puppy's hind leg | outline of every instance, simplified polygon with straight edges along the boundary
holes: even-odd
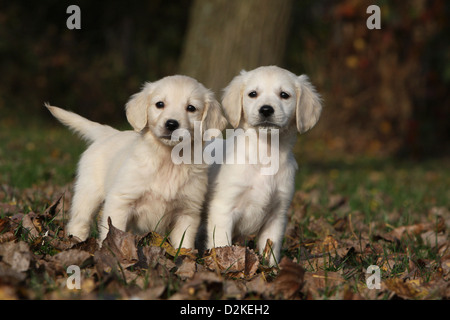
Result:
[[[67,233],[77,237],[84,241],[88,237],[90,230],[90,225],[94,215],[99,208],[103,199],[103,195],[101,193],[91,182],[85,183],[80,179],[75,185],[74,194],[70,211],[70,219],[66,229]]]

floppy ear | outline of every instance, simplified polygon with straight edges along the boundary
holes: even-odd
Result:
[[[296,121],[297,129],[299,133],[304,133],[314,127],[317,122],[318,122],[322,109],[321,99],[319,94],[318,94],[306,75],[302,75],[296,78],[296,92],[297,96],[296,115]]]
[[[243,70],[240,75],[236,76],[224,90],[224,94],[222,100],[222,107],[223,105],[225,115],[230,123],[234,128],[238,127],[241,118],[243,105],[243,76],[246,72]]]
[[[146,83],[141,91],[141,92],[134,94],[126,104],[126,116],[128,121],[134,129],[135,131],[139,132],[143,130],[147,126],[148,116],[147,112],[149,96],[151,91],[151,83]]]
[[[202,134],[205,130],[214,128],[221,131],[225,129],[227,122],[226,118],[222,115],[222,109],[219,103],[216,99],[214,95],[215,94],[210,91],[209,90],[205,97],[205,108],[203,112],[202,119],[201,127]]]

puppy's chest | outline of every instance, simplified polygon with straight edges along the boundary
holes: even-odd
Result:
[[[261,175],[257,166],[253,167],[247,166],[246,170],[240,173],[239,191],[234,199],[234,207],[239,215],[245,215],[259,219],[269,213],[281,203],[286,203],[291,198],[294,187],[295,167],[292,163],[287,163],[281,167],[279,171],[275,174],[271,175]]]
[[[274,203],[278,197],[279,184],[280,184],[279,180],[276,175],[272,176],[253,175],[253,178],[248,178],[242,189],[242,192],[237,196],[236,206],[242,213],[261,211],[261,213],[268,211],[269,207],[274,204]]]
[[[192,185],[198,184],[198,180],[201,179],[202,175],[198,176],[190,173],[189,175],[167,180],[167,175],[164,180],[149,180],[147,187],[138,199],[134,202],[132,214],[130,221],[130,226],[141,232],[146,232],[157,227],[156,232],[166,232],[168,228],[174,220],[177,215],[187,210],[192,210],[199,209],[201,204],[201,197],[197,197],[195,192],[199,192],[199,188],[192,188]]]
[[[150,201],[158,201],[167,202],[174,201],[182,197],[189,189],[189,187],[194,181],[199,179],[194,170],[190,170],[184,166],[170,166],[162,167],[148,174],[146,178],[146,187],[142,198],[144,203],[148,203]]]

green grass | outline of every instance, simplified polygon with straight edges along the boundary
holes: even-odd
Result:
[[[302,162],[296,178],[297,189],[307,191],[320,190],[319,203],[326,209],[332,195],[340,195],[347,198],[351,210],[363,212],[367,222],[374,221],[388,222],[395,226],[411,224],[426,213],[431,207],[449,206],[450,192],[450,163],[449,159],[430,159],[419,162],[410,160],[382,159],[368,159],[361,157],[351,161],[327,159],[322,159],[322,162],[309,163],[307,158]],[[389,216],[396,212],[398,213],[398,220],[389,221]],[[317,215],[329,214],[329,212],[321,211]]]
[[[76,171],[76,164],[81,154],[85,147],[85,143],[65,128],[56,126],[40,125],[37,123],[33,123],[26,127],[13,126],[1,127],[0,132],[0,180],[2,184],[6,184],[23,189],[35,185],[50,184],[60,185],[68,183],[74,178]]]

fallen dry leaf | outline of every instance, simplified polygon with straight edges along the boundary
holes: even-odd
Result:
[[[242,299],[247,293],[246,287],[241,282],[229,280],[224,280],[223,283],[223,295],[224,299]]]
[[[429,289],[420,282],[422,281],[418,279],[408,280],[404,280],[396,278],[386,279],[385,282],[386,288],[392,291],[398,296],[405,299],[423,299],[429,296]]]
[[[336,251],[339,245],[338,241],[332,236],[331,235],[327,235],[324,240],[317,243],[313,248],[311,252],[311,254],[318,254],[326,252]]]
[[[14,269],[8,264],[4,262],[0,261],[0,282],[3,284],[11,285],[16,286],[26,279],[28,273],[24,272],[20,272]]]
[[[441,263],[441,267],[443,270],[443,274],[444,278],[447,278],[446,280],[450,280],[448,278],[450,276],[450,255],[448,255],[443,257],[442,256]]]
[[[48,261],[53,264],[55,269],[63,270],[66,271],[67,267],[71,265],[75,265],[81,268],[85,265],[86,261],[92,257],[89,252],[77,249],[68,249],[57,254],[53,256]]]
[[[73,249],[78,249],[89,252],[92,255],[99,249],[97,240],[94,238],[89,238],[84,241],[80,242],[76,241],[71,236],[67,241],[73,244],[69,247]],[[66,245],[69,246],[69,244]]]
[[[112,253],[124,267],[134,264],[138,261],[137,248],[137,237],[131,233],[122,231],[114,227],[112,223],[110,217],[108,220],[109,231],[105,239],[102,244],[102,249],[104,249],[108,252]]]
[[[37,224],[33,223],[33,219],[35,219],[35,214],[31,213],[24,215],[24,216],[22,220],[22,227],[26,229],[27,236],[31,239],[37,238],[39,236],[40,232],[37,228],[36,226],[41,224]]]
[[[338,194],[336,195],[330,195],[329,197],[328,210],[333,211],[338,209],[346,204],[348,200],[348,198]]]
[[[0,218],[0,244],[3,243],[16,239],[15,238],[14,230],[12,228],[12,224],[8,216],[4,218]]]
[[[52,238],[46,238],[46,242],[54,248],[61,251],[70,249],[74,247],[74,246],[80,242],[77,241],[73,239],[75,238],[72,237],[68,238],[50,237]]]
[[[279,265],[280,269],[280,272],[273,284],[274,286],[274,291],[276,295],[280,295],[284,299],[291,299],[295,297],[300,291],[304,283],[305,270],[297,263],[295,263],[287,257],[283,257]]]
[[[247,292],[250,294],[255,294],[259,295],[263,298],[266,298],[273,294],[273,283],[268,283],[264,276],[262,274],[259,276],[257,276],[246,282]]]
[[[117,267],[126,268],[135,264],[139,261],[138,256],[137,247],[138,237],[130,233],[122,231],[114,227],[110,218],[108,218],[109,230],[100,250],[94,253],[94,260],[97,266],[97,269],[101,274],[104,270],[108,273],[112,271],[117,271]]]
[[[147,246],[143,247],[139,246],[138,249],[139,265],[143,268],[154,268],[159,262],[159,264],[163,264],[163,260],[165,259],[165,255],[166,251],[165,249],[161,247],[151,246]]]
[[[305,284],[302,291],[304,291],[309,299],[314,299],[321,296],[326,289],[334,288],[335,287],[341,285],[345,282],[340,273],[336,272],[332,272],[320,270],[316,272],[305,272]]]
[[[421,234],[421,236],[422,240],[432,248],[434,248],[440,250],[444,245],[448,244],[449,240],[449,239],[448,235],[442,232],[437,232],[433,230],[429,230]]]
[[[155,232],[150,232],[140,238],[139,243],[144,244],[151,246],[164,248],[169,255],[173,257],[188,256],[194,259],[196,258],[196,254],[191,249],[180,247],[182,248],[174,248],[168,239]]]
[[[334,229],[339,232],[343,232],[348,226],[348,217],[346,216],[342,218],[338,218],[334,221],[333,226]]]
[[[22,241],[17,242],[8,242],[0,245],[0,256],[2,257],[2,261],[9,265],[14,270],[18,272],[24,272],[29,269],[32,257],[28,244]]]
[[[0,300],[17,300],[18,298],[18,296],[16,294],[16,289],[13,287],[9,285],[0,285]]]
[[[176,265],[173,260],[168,258],[166,251],[163,247],[145,246],[146,247],[138,246],[138,253],[139,261],[132,268],[138,268],[151,270],[151,272],[154,276],[166,278],[176,267]]]
[[[159,299],[166,289],[166,285],[156,285],[137,293],[136,295],[131,298],[135,298],[145,300],[154,300]]]
[[[53,203],[50,204],[50,205],[42,214],[43,217],[47,219],[51,219],[60,211],[58,210],[57,210],[62,198],[63,198],[64,194],[63,192]]]
[[[379,236],[384,239],[392,242],[396,240],[401,240],[403,236],[408,235],[419,235],[425,232],[430,231],[434,231],[438,233],[445,230],[446,226],[444,218],[439,216],[437,222],[422,223],[418,223],[413,225],[405,226],[401,226],[394,229],[388,233]]]
[[[193,278],[189,280],[181,287],[179,291],[170,297],[171,300],[181,300],[194,299],[192,298],[203,300],[216,299],[222,296],[223,288],[223,284],[224,280],[220,276],[213,272],[205,271],[199,271],[201,272],[196,272]]]
[[[212,271],[218,271],[221,273],[229,273],[242,278],[248,278],[253,276],[257,271],[259,264],[259,260],[254,251],[242,246],[227,246],[214,248],[207,251],[204,257],[205,266]]]
[[[312,217],[308,226],[308,229],[313,232],[319,237],[323,237],[323,238],[329,235],[335,235],[336,231],[330,223],[324,218],[323,217],[317,218]]]
[[[17,213],[19,209],[17,205],[16,204],[12,204],[0,202],[0,213],[5,215],[13,213]]]
[[[14,231],[7,231],[4,233],[0,234],[0,244],[3,243],[5,243],[16,239],[16,237],[14,233]]]
[[[10,225],[9,220],[8,218],[0,218],[0,234],[1,234],[6,231],[9,230]]]
[[[175,273],[178,276],[183,280],[192,278],[194,275],[196,271],[196,262],[188,257],[184,257],[178,260],[182,262]]]

